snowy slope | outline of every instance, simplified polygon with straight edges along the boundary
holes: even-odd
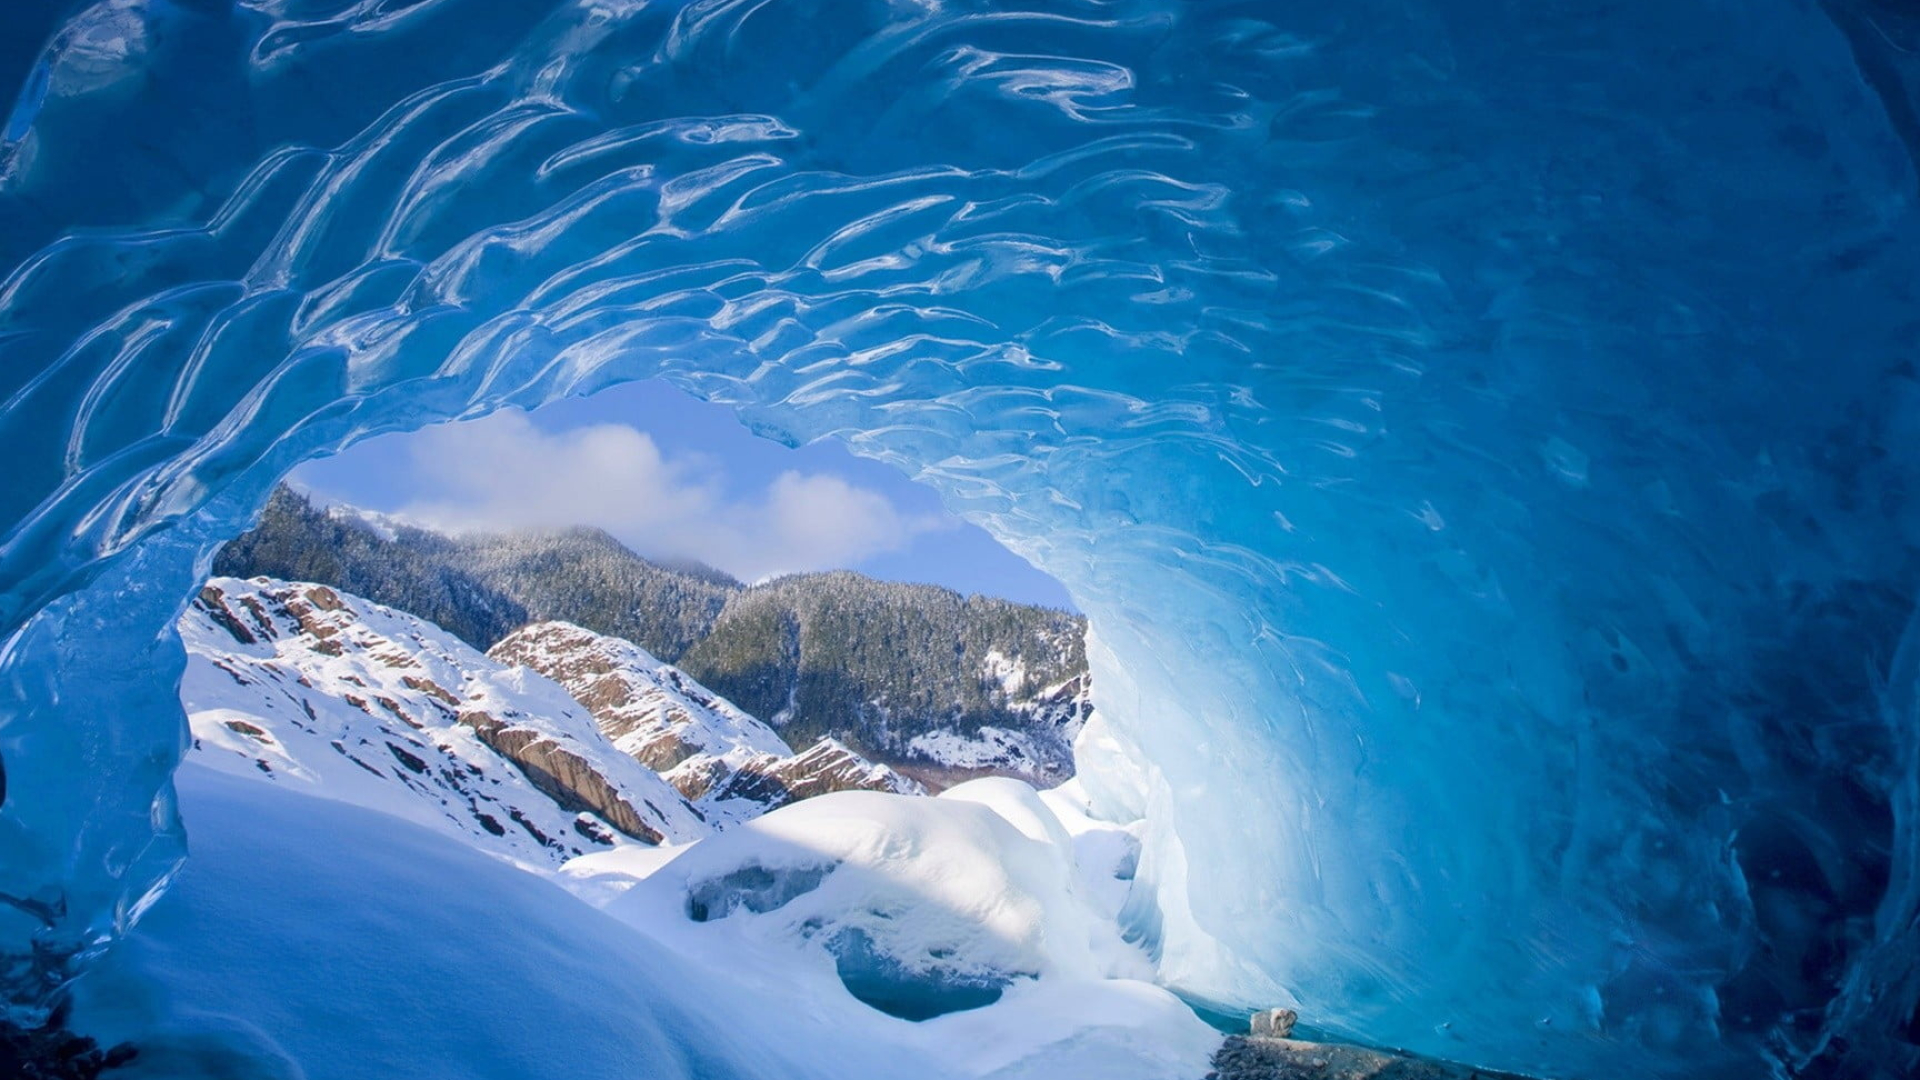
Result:
[[[719,759],[734,767],[761,755],[788,756],[793,750],[772,729],[639,646],[565,622],[547,621],[524,627],[495,644],[487,654],[498,662],[528,666],[558,683],[591,712],[616,747],[686,789],[704,770],[674,771],[687,763]]]
[[[142,1053],[125,1080],[849,1080],[856,1077],[958,1080],[961,1075],[882,1026],[842,1031],[843,1015],[753,990],[725,969],[683,958],[536,875],[477,854],[448,836],[332,799],[310,798],[299,785],[259,783],[213,772],[197,754],[179,772],[182,806],[194,832],[194,856],[181,878],[136,930],[76,987],[75,1023],[82,1031],[136,1042]]]
[[[908,935],[939,936],[955,917],[940,900],[992,917],[992,934],[974,934],[968,960],[1036,961],[1037,978],[1018,978],[996,1003],[915,1023],[881,1013],[849,995],[820,945],[783,932],[792,920],[736,916],[692,923],[666,877],[605,914],[553,884],[554,874],[482,857],[451,837],[307,791],[214,772],[198,754],[178,774],[183,810],[194,830],[195,855],[184,874],[135,931],[76,986],[75,1028],[110,1043],[131,1039],[142,1051],[126,1080],[745,1080],[1198,1080],[1219,1038],[1167,991],[1137,979],[1101,977],[1118,944],[1113,926],[1077,907],[1051,858],[1060,848],[1022,834],[1036,824],[1031,793],[990,792],[983,802],[1007,824],[960,800],[836,794],[779,812],[832,828],[799,830],[795,840],[847,856],[854,870],[813,908],[839,918],[860,918],[866,894],[906,890]],[[648,863],[655,850],[628,845],[577,861]],[[760,850],[779,833],[739,834],[733,853]],[[1013,887],[1004,905],[977,888],[993,880]],[[926,910],[912,910],[918,887],[930,887]],[[961,867],[970,876],[942,881],[942,867]]]
[[[960,774],[1016,776],[1034,782],[1057,782],[1074,774],[1072,743],[1092,712],[1091,681],[1083,670],[1049,684],[1036,684],[1038,674],[1026,658],[990,649],[979,659],[978,678],[1003,694],[1012,724],[985,724],[973,729],[933,729],[914,736],[905,745],[908,756]],[[1056,638],[1046,668],[1053,671],[1074,667],[1067,655],[1080,646],[1080,642]]]
[[[708,829],[698,812],[657,775],[607,744],[590,716],[561,687],[525,668],[502,666],[425,621],[313,584],[221,578],[210,582],[179,623],[189,660],[181,692],[194,738],[194,759],[215,769],[374,808],[460,837],[481,848],[522,862],[551,866],[583,853],[629,843],[685,842]]]
[[[715,824],[731,824],[796,800],[834,791],[866,790],[923,795],[921,786],[885,765],[874,763],[834,738],[822,738],[797,755],[772,728],[636,644],[559,620],[525,626],[496,644],[487,654],[496,661],[526,666],[555,681],[591,712],[613,745],[664,776]]]

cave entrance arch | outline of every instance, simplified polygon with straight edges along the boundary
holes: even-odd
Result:
[[[1750,1076],[1755,1058],[1811,1055],[1838,1031],[1854,1046],[1903,1053],[1915,768],[1906,618],[1916,587],[1912,436],[1913,164],[1848,41],[1816,6],[1781,7],[1734,47],[1710,4],[1642,3],[1599,23],[1441,3],[1177,10],[1157,0],[1063,7],[848,6],[818,20],[779,4],[608,5],[321,4],[260,19],[261,5],[104,3],[76,13],[27,80],[0,149],[0,437],[12,476],[0,493],[0,754],[9,764],[0,838],[0,940],[9,997],[28,1008],[133,915],[181,854],[165,784],[180,750],[170,623],[215,542],[238,530],[287,468],[365,435],[655,376],[728,406],[775,438],[832,437],[926,477],[962,512],[1068,585],[1097,629],[1099,702],[1136,751],[1094,768],[1152,821],[1139,926],[1161,943],[1164,977],[1200,998],[1244,1005],[1290,988],[1333,1029],[1516,1069]],[[1808,896],[1843,913],[1828,940],[1775,941]],[[1776,868],[1809,873],[1771,930],[1751,888]]]

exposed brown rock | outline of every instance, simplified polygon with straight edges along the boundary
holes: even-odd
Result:
[[[460,701],[453,693],[432,680],[427,678],[412,676],[404,676],[402,680],[403,685],[415,690],[427,693],[449,705],[458,706]]]
[[[803,753],[785,757],[764,752],[734,771],[725,759],[726,744],[702,745],[697,741],[706,727],[690,708],[737,714],[736,709],[669,664],[643,671],[616,662],[609,649],[630,649],[631,644],[565,623],[543,623],[523,629],[496,644],[488,654],[499,662],[526,665],[558,683],[591,712],[604,735],[642,764],[664,776],[686,799],[744,799],[772,807],[830,791],[857,790],[922,793],[918,784],[883,766],[878,766],[835,740],[825,738]],[[768,729],[769,743],[780,744]],[[759,726],[750,716],[743,721]]]
[[[515,727],[481,710],[468,710],[459,715],[458,722],[472,729],[485,744],[515,764],[529,782],[569,811],[594,813],[626,835],[649,844],[658,844],[664,839],[587,760],[533,730]]]
[[[854,790],[902,792],[910,789],[912,783],[885,766],[877,766],[832,738],[824,738],[802,753],[786,758],[764,755],[746,764],[727,779],[718,797],[747,799],[767,805],[769,809],[830,792]]]
[[[732,775],[728,765],[723,759],[708,757],[684,765],[676,770],[667,778],[684,797],[691,801],[701,799]]]
[[[381,695],[376,697],[377,702],[390,713],[407,725],[417,730],[421,729],[423,725],[417,721],[403,709],[399,703],[391,697]]]
[[[253,634],[226,605],[224,592],[211,584],[201,590],[196,602],[200,609],[242,644],[254,644],[257,640]]]
[[[257,740],[264,743],[270,744],[274,742],[264,729],[245,721],[233,720],[227,720],[224,725],[229,729]]]
[[[334,611],[343,610],[347,607],[344,602],[335,591],[325,585],[314,585],[305,591],[306,598],[318,608],[324,611]]]
[[[297,597],[290,597],[281,601],[281,606],[297,623],[301,632],[317,639],[331,638],[340,632],[340,628],[323,621],[315,614],[316,609],[314,605]]]
[[[261,603],[254,596],[243,596],[241,602],[246,609],[263,636],[270,638],[277,637],[272,620]]]

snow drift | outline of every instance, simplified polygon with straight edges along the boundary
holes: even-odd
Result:
[[[1222,1007],[1294,999],[1313,1023],[1454,1058],[1549,1073],[1743,1078],[1821,1056],[1911,1073],[1920,778],[1910,617],[1920,576],[1916,487],[1914,26],[1879,0],[1722,6],[1695,0],[1532,6],[1465,0],[1219,5],[1154,1],[898,4],[110,0],[73,7],[41,53],[6,52],[16,104],[0,138],[0,438],[10,475],[0,494],[1,947],[7,998],[29,1012],[151,902],[184,854],[169,779],[183,749],[171,621],[199,584],[208,548],[239,530],[294,463],[378,431],[663,376],[789,442],[831,436],[909,471],[1069,587],[1104,643],[1093,674],[1107,735],[1088,794],[1148,813],[1128,924],[1171,984]]]
[[[1086,979],[1151,976],[1145,958],[1123,945],[1112,922],[1106,924],[1109,941],[1089,940],[1091,927],[1103,925],[1073,889],[1074,850],[1063,828],[1022,783],[1008,782],[1027,793],[1031,817],[1048,821],[1052,834],[1028,835],[988,805],[953,796],[937,800],[879,793],[851,792],[825,795],[774,811],[690,849],[623,899],[613,910],[639,921],[677,916],[699,923],[721,923],[732,933],[763,941],[811,942],[831,954],[840,980],[853,996],[891,1015],[918,1020],[996,1002],[1013,983],[1046,975]]]

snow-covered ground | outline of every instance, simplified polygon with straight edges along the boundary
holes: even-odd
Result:
[[[867,791],[821,794],[721,830],[677,828],[661,842],[570,843],[577,856],[531,841],[532,831],[473,828],[474,813],[508,805],[534,823],[599,819],[559,807],[458,719],[469,707],[514,714],[515,727],[566,745],[617,793],[668,786],[614,748],[558,684],[439,639],[430,624],[302,584],[219,581],[183,623],[192,657],[184,693],[199,744],[178,777],[194,853],[179,883],[78,991],[77,1026],[107,1042],[130,1038],[144,1050],[128,1080],[167,1077],[573,1080],[810,1080],[1198,1080],[1219,1037],[1177,999],[1151,982],[1153,966],[1117,929],[1139,849],[1136,827],[1095,820],[1077,783],[1042,793],[1015,779],[974,780],[933,798]],[[392,739],[407,755],[375,756]],[[521,715],[537,705],[559,719]]]
[[[193,831],[193,856],[177,883],[134,932],[76,987],[75,1026],[108,1040],[131,1039],[142,1049],[126,1080],[733,1080],[737,1078],[824,1080],[914,1075],[940,1080],[962,1075],[920,1055],[878,1026],[858,1039],[841,1038],[830,1025],[840,1019],[805,1000],[769,997],[723,966],[690,959],[592,908],[545,878],[395,816],[188,763],[179,773],[183,809]]]
[[[584,857],[549,875],[491,857],[448,834],[381,812],[189,762],[178,777],[195,853],[177,885],[77,990],[76,1027],[105,1041],[133,1040],[143,1051],[127,1079],[346,1080],[865,1080],[1198,1080],[1219,1037],[1177,999],[1144,979],[1148,964],[1121,942],[1086,874],[1111,876],[1113,868],[1074,863],[1066,850],[1099,833],[1108,848],[1125,851],[1124,830],[1097,825],[1076,837],[1031,789],[954,794],[932,799],[848,791],[798,803],[732,832],[676,849],[629,847]],[[875,937],[882,955],[919,953],[979,972],[1013,973],[997,1002],[916,1022],[877,1011],[849,991],[829,944],[801,913],[830,926],[879,926],[882,904],[902,929]],[[793,850],[838,863],[813,889],[782,908],[692,917],[682,883]]]

